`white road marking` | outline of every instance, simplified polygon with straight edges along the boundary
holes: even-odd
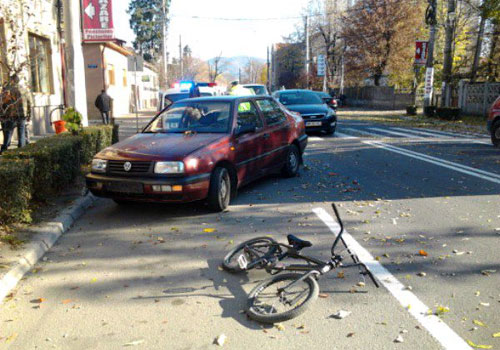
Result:
[[[435,137],[436,138],[443,138],[448,139],[452,137],[450,136],[440,134],[422,131],[418,130],[410,129],[406,129],[397,127],[393,127],[393,129],[399,130],[404,132],[418,134]]]
[[[378,137],[376,138],[384,137],[384,135],[382,135],[374,133],[369,132],[364,130],[360,130],[351,128],[343,128],[343,130],[350,131],[359,134],[366,134],[368,135]]]
[[[361,141],[364,143],[368,144],[396,153],[427,162],[443,167],[486,180],[495,183],[500,184],[500,175],[482,170],[470,167],[457,163],[449,161],[439,158],[408,150],[379,142],[373,141]]]
[[[312,136],[308,138],[310,139],[308,140],[313,141],[323,141],[324,139],[320,137]]]
[[[480,138],[475,138],[465,135],[453,135],[452,137],[452,134],[446,135],[440,134],[436,132],[420,131],[420,130],[397,128],[399,127],[392,127],[395,129],[407,132],[420,134],[427,135],[443,139],[447,141],[450,140],[464,141],[483,144],[490,144],[490,142],[483,140]],[[429,129],[425,129],[423,130],[427,130]]]
[[[337,131],[334,135],[340,138],[351,139],[358,139],[359,137],[348,135]]]
[[[429,308],[422,302],[411,292],[393,275],[377,261],[373,257],[370,253],[355,240],[345,229],[342,236],[352,252],[356,254],[362,262],[366,265],[379,281],[399,302],[444,348],[450,350],[471,349],[464,340],[438,317],[432,314],[428,315]],[[335,236],[337,235],[340,230],[339,224],[322,208],[314,208],[312,211],[323,221]]]
[[[374,127],[373,127],[369,129],[372,130],[381,132],[386,133],[387,133],[406,138],[414,137],[413,138],[421,139],[424,137],[419,136],[407,135],[409,134],[393,131],[388,130]]]

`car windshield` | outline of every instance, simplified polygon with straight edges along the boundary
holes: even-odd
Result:
[[[214,101],[200,102],[183,101],[173,104],[171,107],[160,114],[147,126],[144,132],[149,133],[182,133],[187,132],[210,133],[225,133],[229,132],[230,120],[230,102],[212,102]]]
[[[324,104],[320,97],[316,94],[312,92],[306,91],[297,91],[295,92],[288,92],[279,94],[279,101],[284,105],[290,105],[311,104]]]
[[[264,86],[244,86],[247,88],[252,90],[255,94],[256,95],[265,95],[267,94],[266,90]]]

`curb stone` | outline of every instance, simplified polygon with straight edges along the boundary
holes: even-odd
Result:
[[[71,206],[67,208],[59,215],[51,221],[40,226],[30,230],[34,235],[33,240],[26,245],[26,250],[16,263],[12,265],[7,273],[0,278],[0,305],[2,304],[5,297],[16,287],[18,283],[24,276],[55,243],[61,235],[68,231],[75,221],[84,214],[86,209],[90,207],[97,199],[90,193],[74,202]]]

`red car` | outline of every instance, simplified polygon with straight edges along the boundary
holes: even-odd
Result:
[[[281,171],[284,176],[291,177],[297,175],[307,141],[304,123],[301,117],[291,114],[270,96],[222,96],[187,99],[176,102],[156,116],[142,132],[103,150],[93,159],[91,172],[86,178],[87,187],[96,196],[112,198],[119,204],[131,201],[186,202],[207,199],[210,208],[216,211],[225,210],[239,187],[272,172]]]
[[[500,95],[493,104],[490,109],[488,117],[487,126],[488,130],[491,134],[491,138],[493,145],[500,147]]]

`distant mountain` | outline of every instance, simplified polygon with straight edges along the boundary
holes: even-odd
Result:
[[[230,75],[232,79],[238,79],[238,71],[240,67],[243,70],[250,60],[252,60],[262,64],[266,63],[266,60],[261,58],[248,56],[235,56],[233,57],[222,57],[221,59],[224,63],[224,68],[222,73],[226,73],[223,75]],[[213,65],[215,57],[206,61]]]

